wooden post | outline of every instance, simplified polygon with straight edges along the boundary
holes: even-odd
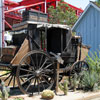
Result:
[[[57,64],[57,70],[56,74],[57,72],[56,83],[56,94],[58,91],[59,79],[59,71],[60,65],[58,61]]]

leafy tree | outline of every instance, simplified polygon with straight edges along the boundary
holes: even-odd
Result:
[[[66,24],[71,26],[76,22],[77,18],[77,17],[75,12],[76,11],[71,8],[66,4],[65,4],[63,0],[62,0],[58,3],[58,7],[57,5],[56,9],[52,6],[51,5],[48,9],[49,18],[49,22],[55,24]]]
[[[96,3],[99,7],[100,5],[100,0],[96,0]]]

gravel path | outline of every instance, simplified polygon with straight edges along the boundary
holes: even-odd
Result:
[[[100,100],[100,96],[99,98],[91,99],[92,100]]]
[[[68,95],[63,95],[63,93],[61,92],[57,93],[57,95],[55,95],[54,99],[51,100],[100,100],[99,96],[100,98],[100,92],[85,92],[85,93],[81,91],[72,92],[70,91],[69,90]],[[18,90],[12,90],[12,96],[7,100],[12,100],[17,97],[21,97],[25,99],[23,100],[44,100],[42,99],[41,99],[41,95],[36,95],[36,94],[31,97],[30,97],[27,95],[20,94],[22,93]],[[93,99],[94,98],[96,99]]]

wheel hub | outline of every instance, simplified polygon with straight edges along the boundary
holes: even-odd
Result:
[[[39,77],[41,73],[40,72],[38,69],[36,72],[35,70],[35,76],[38,77]]]

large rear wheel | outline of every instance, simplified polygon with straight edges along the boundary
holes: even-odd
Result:
[[[45,53],[41,51],[30,51],[29,53],[24,56],[19,65],[17,69],[17,71],[16,76],[17,74],[17,79],[18,85],[21,91],[26,94],[27,93],[32,93],[34,92],[38,93],[44,90],[45,89],[51,89],[55,81],[55,70],[54,63],[50,57]]]

